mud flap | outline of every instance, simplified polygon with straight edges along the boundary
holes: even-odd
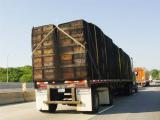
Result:
[[[82,102],[82,103],[77,105],[77,111],[92,111],[92,101],[91,88],[77,88],[76,90],[77,100]]]
[[[47,101],[47,90],[36,89],[35,91],[36,95],[36,106],[37,110],[45,111],[49,109],[47,104],[43,103],[43,101]]]

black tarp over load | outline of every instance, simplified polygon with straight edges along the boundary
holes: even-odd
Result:
[[[123,79],[128,80],[132,78],[131,65],[130,59],[128,55],[120,48],[115,45],[110,38],[105,35],[96,25],[87,22],[83,20],[74,21],[58,25],[58,27],[74,38],[75,40],[79,42],[85,46],[84,48],[77,44],[70,38],[58,29],[56,28],[53,33],[49,38],[45,40],[43,44],[39,47],[38,52],[33,53],[33,74],[34,80],[39,81],[54,81],[77,80],[81,80],[85,79],[89,80],[104,79]],[[39,43],[43,38],[45,32],[44,27],[51,27],[51,25],[47,26],[43,26],[33,28],[32,33],[32,51],[36,47],[35,43]],[[40,29],[38,35],[37,32],[38,28]]]

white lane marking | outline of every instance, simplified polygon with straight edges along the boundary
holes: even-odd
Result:
[[[98,112],[99,114],[104,112],[112,108],[113,107],[115,106],[113,105],[111,106],[106,108]]]

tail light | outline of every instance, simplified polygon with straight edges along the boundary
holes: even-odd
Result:
[[[36,85],[37,83],[37,88],[40,89],[47,89],[48,82],[37,82]]]
[[[87,87],[88,83],[87,85],[87,80],[78,80],[74,81],[72,80],[68,80],[70,81],[65,81],[65,84],[73,84],[77,87]]]

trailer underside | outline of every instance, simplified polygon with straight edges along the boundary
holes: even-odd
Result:
[[[58,104],[69,105],[75,106],[77,111],[88,112],[97,112],[100,105],[111,105],[113,102],[113,96],[117,94],[118,92],[121,94],[129,95],[132,94],[133,88],[133,81],[125,80],[116,80],[118,81],[110,80],[95,80],[91,82],[93,83],[92,84],[88,84],[84,82],[84,84],[76,82],[68,83],[61,83],[57,84],[53,83],[47,83],[46,81],[44,86],[44,82],[42,86],[44,87],[37,87],[36,92],[36,103],[37,109],[42,111],[46,110],[51,112],[55,112]]]

